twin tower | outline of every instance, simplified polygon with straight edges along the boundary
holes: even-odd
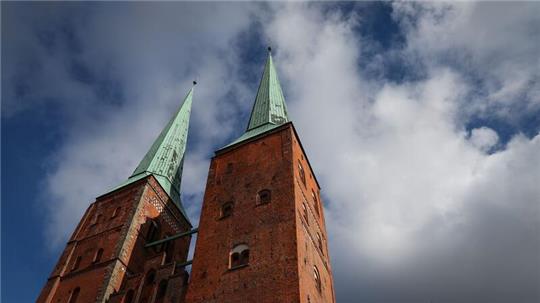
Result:
[[[265,302],[304,303],[335,302],[334,289],[327,243],[327,236],[319,185],[294,127],[288,116],[285,102],[271,55],[269,52],[246,132],[236,140],[217,151],[211,160],[198,229],[193,227],[182,205],[180,194],[181,181],[193,93],[192,87],[182,105],[162,131],[134,172],[126,181],[99,197],[88,208],[71,237],[36,302],[52,302],[193,303]],[[187,261],[191,238],[194,233],[198,233],[193,260]],[[192,265],[190,273],[185,269]]]

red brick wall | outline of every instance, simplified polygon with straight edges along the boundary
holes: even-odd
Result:
[[[296,137],[291,124],[287,124],[276,131],[257,140],[217,154],[211,162],[199,225],[199,233],[196,246],[190,283],[186,299],[186,303],[212,302],[306,302],[309,293],[311,302],[332,302],[331,277],[320,261],[313,256],[314,245],[304,248],[306,235],[297,214],[301,203],[301,193],[296,180],[296,160],[301,157],[295,144]],[[248,266],[233,270],[229,270],[229,252],[235,245],[242,243],[247,244],[250,249],[250,261]],[[309,258],[308,265],[317,264],[323,277],[323,287],[321,293],[315,290],[313,279],[307,278],[304,258]],[[257,206],[257,193],[264,189],[271,190],[271,203]],[[234,203],[233,213],[230,217],[220,218],[221,206],[230,200]],[[308,187],[318,189],[306,161],[305,166]],[[321,232],[326,240],[324,228],[324,218],[320,217]]]
[[[79,302],[104,302],[113,294],[122,292],[128,278],[143,275],[151,265],[157,270],[168,268],[159,278],[177,276],[180,271],[183,275],[183,269],[177,269],[175,265],[186,261],[190,240],[190,236],[174,240],[174,254],[169,263],[164,265],[165,252],[143,247],[147,243],[146,234],[150,218],[158,222],[161,228],[158,238],[189,230],[191,227],[153,177],[148,177],[113,193],[100,197],[89,207],[71,238],[37,301],[42,302],[67,302],[72,290],[80,286]],[[94,256],[100,247],[104,250],[100,262],[93,262]],[[72,270],[78,256],[83,257],[77,269]]]
[[[298,261],[299,259],[298,267],[300,280],[299,284],[300,286],[301,302],[308,302],[308,295],[310,303],[327,302],[335,302],[333,287],[333,282],[327,245],[327,238],[322,201],[320,197],[320,189],[314,176],[314,174],[297,136],[295,134],[292,146],[294,162],[295,196],[297,216]],[[320,291],[317,287],[314,277],[314,265],[317,268],[320,276],[321,284]],[[302,181],[299,164],[303,168],[305,177],[305,183]],[[306,221],[302,205],[304,202],[307,209],[307,219]],[[317,234],[320,235],[322,245],[319,244]]]

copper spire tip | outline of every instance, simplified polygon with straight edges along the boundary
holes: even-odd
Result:
[[[272,49],[269,45],[267,48],[268,52],[271,52]]]

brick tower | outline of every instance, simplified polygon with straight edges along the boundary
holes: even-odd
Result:
[[[96,199],[89,207],[73,233],[57,264],[38,298],[36,302],[121,302],[125,303],[138,302],[182,302],[186,292],[187,274],[185,270],[192,226],[182,206],[180,198],[180,184],[192,101],[193,87],[187,95],[182,105],[161,133],[129,179],[110,191]]]
[[[186,303],[279,302],[335,302],[333,284],[327,245],[327,236],[319,185],[292,122],[288,118],[286,106],[272,58],[269,53],[246,132],[238,139],[217,151],[211,161],[203,203],[190,281],[186,298]]]

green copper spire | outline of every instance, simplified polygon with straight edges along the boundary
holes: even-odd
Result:
[[[248,131],[267,124],[281,125],[282,124],[288,122],[287,110],[284,97],[272,59],[271,52],[269,51],[268,56],[263,74],[252,111],[247,130]]]
[[[186,148],[190,115],[192,105],[193,87],[192,87],[185,98],[183,103],[168,123],[154,142],[131,176],[123,183],[116,187],[113,191],[119,188],[143,178],[149,175],[153,175],[175,203],[180,209],[188,221],[189,221],[181,202],[180,193],[181,178],[183,169],[184,155]]]
[[[288,117],[286,104],[271,54],[271,50],[269,46],[268,56],[264,70],[250,118],[246,132],[239,138],[230,144],[225,147],[227,147],[263,133],[285,123],[290,121]]]

